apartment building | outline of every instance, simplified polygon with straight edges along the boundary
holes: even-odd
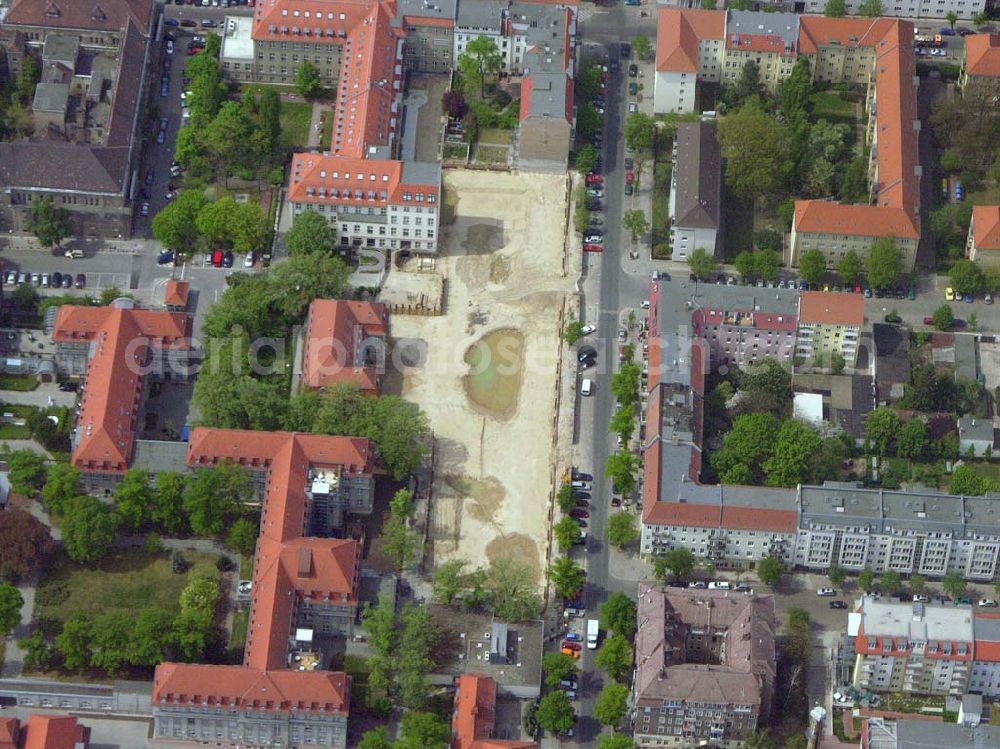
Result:
[[[651,286],[649,319],[648,396],[644,405],[642,553],[653,555],[681,546],[720,565],[744,566],[773,553],[790,566],[821,572],[835,566],[855,572],[865,569],[940,578],[953,571],[970,580],[994,580],[1000,551],[1000,515],[995,498],[955,496],[930,492],[869,490],[848,481],[792,489],[705,484],[701,483],[705,384],[707,373],[722,366],[746,366],[755,360],[745,347],[730,350],[728,361],[720,356],[720,342],[709,337],[719,332],[699,322],[713,295],[733,296],[729,287],[660,280]],[[770,289],[778,298],[759,297],[739,305],[775,316],[781,311],[781,292],[797,318],[798,292]]]
[[[987,206],[981,205],[972,207],[972,214],[966,248],[969,259],[984,268],[1000,269],[1000,206]]]
[[[397,21],[406,31],[403,52],[403,61],[407,70],[422,73],[450,73],[457,64],[453,54],[457,0],[397,0]]]
[[[696,111],[698,81],[735,81],[749,60],[760,68],[762,82],[773,90],[790,73],[798,56],[807,56],[815,81],[858,83],[867,87],[867,113],[866,141],[871,151],[867,177],[871,189],[868,205],[847,205],[821,200],[797,200],[790,239],[792,265],[806,251],[818,248],[832,265],[851,250],[866,258],[872,242],[879,237],[893,237],[903,253],[903,269],[912,269],[920,234],[919,203],[920,167],[916,148],[920,125],[916,110],[916,84],[912,23],[887,19],[843,19],[777,13],[687,10],[659,8],[654,107],[656,113]]]
[[[722,226],[722,156],[714,122],[682,122],[677,124],[677,133],[673,150],[674,160],[668,206],[671,223],[672,260],[685,261],[690,253],[700,248],[715,256],[721,255],[722,249],[719,239]]]
[[[538,749],[537,743],[517,740],[493,738],[496,717],[495,710],[497,691],[497,685],[493,678],[485,675],[469,673],[459,676],[455,681],[454,709],[452,719],[452,749]]]
[[[63,374],[84,375],[80,406],[72,438],[72,464],[80,470],[86,485],[93,490],[111,490],[130,465],[136,437],[136,423],[151,379],[185,380],[190,376],[195,354],[191,342],[192,318],[184,313],[137,309],[131,300],[122,299],[106,307],[60,306],[52,332],[57,369]]]
[[[831,366],[831,358],[835,355],[841,356],[848,367],[855,367],[861,333],[864,322],[864,298],[861,294],[805,291],[800,295],[795,356],[808,362],[822,362],[821,366]]]
[[[1000,94],[1000,36],[987,34],[976,34],[965,37],[965,53],[959,83],[960,88],[967,99],[980,97],[990,99]]]
[[[301,382],[306,388],[319,389],[343,382],[354,383],[363,394],[378,395],[385,366],[388,325],[388,311],[382,303],[316,299],[310,304],[305,330]]]
[[[164,663],[156,667],[152,697],[153,739],[229,746],[346,747],[351,677],[328,669],[324,649],[317,645],[323,638],[350,637],[358,614],[361,544],[354,540],[327,537],[340,523],[342,510],[371,511],[373,449],[367,439],[331,436],[196,428],[192,433],[187,460],[192,469],[229,462],[243,466],[258,480],[263,473],[265,485],[252,584],[251,604],[243,666]]]
[[[863,720],[861,741],[860,745],[862,749],[927,749],[927,747],[949,747],[949,749],[981,749],[988,747],[1000,746],[1000,727],[985,724],[967,725],[960,720],[958,724],[954,723],[912,719],[895,719],[872,717]]]
[[[848,633],[854,637],[856,656],[853,683],[856,688],[872,691],[947,696],[959,696],[965,693],[974,656],[973,613],[970,606],[953,606],[885,600],[878,597],[864,596],[856,608],[856,635],[853,629]]]
[[[766,722],[771,709],[776,668],[774,598],[726,591],[679,590],[641,582],[638,591],[637,632],[635,642],[635,673],[632,695],[635,713],[634,737],[641,746],[692,746],[711,742],[712,746],[735,747],[756,731],[758,725]]]
[[[986,6],[985,0],[887,0],[881,3],[881,16],[914,19],[939,19],[946,22],[948,14],[954,12],[960,20],[971,20],[976,14],[985,10]],[[806,0],[804,12],[811,14],[824,14],[826,5],[825,0]],[[847,13],[851,15],[862,15],[863,0],[846,0]]]
[[[33,124],[30,136],[0,144],[0,232],[28,232],[34,204],[45,198],[69,212],[73,233],[84,236],[131,237],[140,138],[139,127],[150,66],[150,41],[155,3],[150,0],[110,0],[96,4],[55,0],[15,0],[0,16],[0,75],[17,76],[27,55],[38,61],[41,74],[30,108]]]

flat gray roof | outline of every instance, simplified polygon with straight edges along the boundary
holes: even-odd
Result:
[[[734,35],[763,35],[780,37],[790,49],[796,49],[799,33],[799,15],[792,13],[769,13],[753,11],[729,11],[727,15],[726,29],[727,41],[731,41]]]
[[[974,335],[956,334],[954,338],[954,350],[956,369],[956,375],[959,380],[975,380],[978,372],[977,359],[977,347]]]
[[[405,16],[421,18],[430,18],[455,20],[458,4],[457,0],[398,0],[396,18],[401,19]]]
[[[912,642],[944,641],[970,643],[974,640],[971,608],[922,603],[902,602],[865,596],[862,600],[861,618],[863,635],[905,638]]]
[[[403,164],[403,172],[402,179],[405,184],[426,184],[439,185],[441,180],[441,163],[412,161],[405,161]]]
[[[32,109],[37,112],[58,113],[65,113],[67,107],[69,94],[69,85],[62,83],[45,83],[39,82],[36,87],[32,104]]]
[[[531,89],[529,105],[529,116],[536,116],[566,119],[566,107],[567,77],[565,72],[541,72],[531,72]],[[532,60],[541,59],[539,55],[531,54]],[[528,60],[526,55],[526,65]]]
[[[501,19],[508,6],[508,2],[501,2],[497,0],[459,0],[456,18],[456,26],[462,29],[473,29],[494,30],[499,32],[501,24]]]
[[[896,722],[897,740],[897,749],[995,749],[1000,746],[1000,726],[981,724],[975,727],[963,726],[951,723],[911,720],[900,720]]]

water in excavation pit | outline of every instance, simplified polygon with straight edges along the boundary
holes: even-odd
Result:
[[[516,411],[523,371],[524,337],[520,331],[512,328],[501,328],[487,333],[466,350],[465,361],[470,367],[470,371],[462,380],[467,397],[477,410],[500,420],[509,419]]]

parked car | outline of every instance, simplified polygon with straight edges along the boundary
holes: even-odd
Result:
[[[707,589],[707,584],[703,581],[695,581],[693,582],[689,582],[687,587],[690,589]]]
[[[174,253],[169,250],[160,253],[157,259],[157,263],[160,265],[168,265],[174,263]]]
[[[218,26],[217,21],[209,19],[205,19],[201,21],[201,26],[204,28],[214,28]]]
[[[923,319],[923,324],[928,325],[933,325],[934,323],[933,317],[929,316],[925,316]]]
[[[829,601],[829,607],[832,609],[836,609],[840,610],[849,608],[846,602],[839,600]]]
[[[570,516],[575,519],[585,519],[589,518],[589,514],[586,510],[580,509],[575,509],[570,512]]]
[[[174,50],[174,44],[172,40],[167,40],[166,45],[166,54],[172,55]]]
[[[632,195],[634,191],[633,183],[626,183],[624,187],[624,195],[628,196]]]
[[[565,635],[566,640],[574,642],[581,642],[583,637],[579,634],[574,632],[570,632]],[[570,688],[576,688],[576,678],[562,681],[561,686],[566,686]]]
[[[628,76],[634,78],[638,76],[638,68],[637,64],[629,64],[628,72]]]
[[[985,304],[989,305],[993,304],[993,298],[991,293],[986,293],[984,294],[984,298],[983,300]]]
[[[591,474],[574,470],[572,473],[572,479],[576,481],[591,482],[593,481],[593,477]]]
[[[77,289],[81,289],[85,288],[86,284],[86,278],[85,274],[81,273],[76,275],[75,282],[75,286]]]
[[[59,384],[59,390],[63,392],[77,392],[79,385],[75,382],[64,382]]]
[[[185,28],[189,28],[196,27],[197,23],[193,20],[189,19],[185,19],[180,21],[180,26]]]
[[[997,600],[991,599],[980,599],[977,604],[979,607],[990,608],[997,608],[1000,604]]]
[[[561,647],[570,649],[576,651],[582,650],[582,645],[578,642],[573,642],[566,640],[562,642]]]
[[[243,263],[243,268],[252,268],[254,265],[254,256],[253,252],[249,252],[245,257]]]
[[[61,287],[64,289],[70,289],[73,284],[73,279],[70,273],[66,273],[63,277]]]
[[[591,243],[601,243],[603,240],[603,236],[601,232],[597,232],[588,230],[588,233],[584,237],[584,242]]]
[[[47,273],[42,273],[40,279],[39,285],[43,288],[50,288],[50,275]]]
[[[562,648],[560,652],[565,655],[567,655],[574,659],[580,659],[580,653],[569,648]]]
[[[825,587],[817,590],[817,595],[821,597],[832,597],[837,595],[836,589]]]
[[[603,244],[589,242],[583,244],[583,252],[591,252],[598,253],[603,252]]]
[[[52,288],[61,288],[62,286],[63,275],[59,272],[53,272],[51,276],[51,282]]]
[[[912,597],[912,601],[918,603],[928,603],[930,599],[928,596],[921,594],[914,594]]]
[[[176,27],[180,24],[177,19],[169,18],[164,18],[163,25]]]
[[[956,300],[955,292],[951,287],[947,287],[945,291],[945,300],[949,302]]]
[[[148,216],[150,212],[150,203],[147,201],[143,201],[140,207],[140,215],[144,216]]]
[[[5,279],[5,283],[9,285],[13,285],[17,283],[17,272],[12,270],[11,270],[6,273]]]

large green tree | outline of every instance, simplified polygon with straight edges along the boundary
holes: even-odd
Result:
[[[695,248],[687,259],[688,264],[692,274],[698,279],[705,280],[715,272],[718,268],[718,263],[713,255],[709,253],[703,248]]]
[[[773,452],[765,461],[763,466],[767,485],[772,486],[792,487],[810,480],[816,453],[820,450],[822,441],[818,433],[806,423],[795,419],[790,419],[783,422],[778,430],[777,438],[773,445]]]
[[[694,569],[695,561],[693,553],[687,547],[675,547],[662,556],[655,559],[654,564],[654,573],[657,578],[664,579],[668,573],[678,580],[684,581]]]
[[[656,134],[656,123],[650,115],[640,112],[633,112],[626,118],[624,133],[625,143],[638,154],[646,154],[651,152]]]
[[[722,448],[711,457],[711,463],[723,483],[750,484],[762,483],[765,472],[765,460],[772,455],[779,431],[779,420],[771,413],[754,413],[740,416],[735,419],[731,430],[724,439]]]
[[[174,535],[182,533],[187,527],[186,514],[183,507],[183,497],[186,486],[187,475],[171,472],[163,472],[156,475],[155,485],[156,491],[156,501],[152,511],[152,519],[168,533]]]
[[[155,501],[155,492],[149,483],[147,470],[139,468],[132,468],[126,472],[114,490],[115,510],[121,522],[127,527],[133,530],[137,530],[145,523],[151,520]]]
[[[558,544],[560,550],[564,552],[570,549],[580,536],[580,528],[573,518],[566,515],[553,525],[553,534]]]
[[[28,227],[44,247],[49,248],[56,246],[72,233],[72,228],[69,211],[64,208],[55,206],[50,196],[44,196],[32,202],[31,215]]]
[[[871,244],[867,264],[868,282],[874,288],[886,288],[891,286],[898,280],[902,263],[902,254],[896,241],[893,237],[879,237]]]
[[[330,225],[324,215],[312,210],[307,210],[295,216],[291,227],[285,236],[285,244],[290,254],[299,255],[316,253],[329,254],[333,252],[336,244],[336,232]]]
[[[627,711],[628,688],[621,684],[611,683],[605,685],[596,700],[593,709],[593,714],[602,724],[615,728],[621,724]]]
[[[23,597],[17,587],[7,582],[0,582],[0,637],[10,634],[21,621],[21,609],[24,603]]]
[[[851,284],[857,281],[860,277],[864,269],[864,265],[860,257],[854,250],[850,250],[837,262],[837,273],[845,284]]]
[[[572,559],[566,556],[558,556],[551,563],[548,571],[548,575],[553,584],[558,595],[564,598],[569,598],[581,591],[586,578],[586,573],[583,568]]]
[[[781,579],[785,570],[784,562],[778,557],[773,555],[769,555],[760,560],[757,566],[757,570],[758,578],[765,584],[772,587],[776,585]]]
[[[318,68],[306,59],[298,67],[296,71],[295,84],[298,93],[306,99],[311,100],[321,95],[323,91],[322,82]]]
[[[28,512],[17,507],[9,505],[6,509],[0,511],[0,579],[15,582],[30,578],[39,572],[54,550],[55,546],[48,527]]]
[[[215,535],[223,531],[225,515],[234,511],[254,496],[245,470],[233,464],[222,464],[212,468],[198,468],[185,486],[183,498],[183,506],[192,530],[196,535]]]
[[[619,451],[608,457],[605,469],[605,476],[612,479],[614,491],[623,494],[630,494],[636,488],[636,478],[640,465],[638,457],[631,452]]]
[[[632,646],[628,639],[622,635],[616,634],[607,638],[595,657],[595,664],[606,670],[615,681],[623,681],[630,670],[633,662]]]
[[[821,250],[813,249],[802,254],[799,261],[799,271],[803,279],[812,284],[818,283],[822,278],[826,270],[826,259]]]
[[[541,698],[535,716],[538,725],[548,731],[555,733],[562,733],[571,728],[576,718],[573,708],[567,696],[561,691],[551,691]]]
[[[871,444],[874,451],[883,456],[889,453],[890,447],[893,443],[899,431],[900,425],[899,417],[895,410],[887,406],[882,406],[873,410],[866,416],[865,425],[866,438]]]
[[[46,475],[46,463],[45,458],[32,450],[22,449],[10,452],[6,458],[8,466],[8,478],[14,492],[28,496],[33,495],[42,485]]]
[[[93,497],[84,495],[73,498],[65,505],[61,527],[63,544],[69,557],[74,561],[87,563],[96,561],[105,555],[114,541],[119,522],[109,506]]]
[[[413,711],[409,711],[404,714],[400,722],[399,731],[399,737],[394,745],[394,749],[445,749],[449,746],[451,738],[451,729],[449,724],[433,713]]]
[[[599,605],[599,613],[601,628],[622,635],[631,640],[636,630],[636,618],[637,612],[636,603],[624,593],[616,592],[609,595],[607,599]]]
[[[624,549],[639,540],[640,534],[636,522],[635,516],[626,512],[618,512],[611,515],[607,520],[606,532],[609,543],[619,549]]]
[[[542,668],[545,675],[545,682],[548,686],[553,687],[558,686],[561,681],[575,677],[578,671],[575,660],[564,653],[560,652],[551,652],[543,655],[542,660]]]
[[[535,574],[530,565],[523,561],[511,559],[499,559],[492,562],[486,570],[482,585],[490,608],[497,617],[503,620],[513,622],[531,619],[537,616],[543,607],[535,578]]]
[[[787,161],[788,135],[786,127],[767,111],[758,97],[752,97],[740,108],[720,121],[718,128],[718,134],[725,163],[725,180],[732,190],[747,199],[753,200],[774,196],[784,182],[789,167]]]
[[[951,285],[955,291],[961,294],[976,294],[982,290],[984,279],[982,269],[974,262],[970,260],[960,260],[953,265],[948,274]]]
[[[81,613],[72,613],[64,623],[60,632],[55,639],[56,649],[62,658],[63,665],[67,670],[76,671],[89,667],[91,660],[91,621],[87,616]]]
[[[154,216],[152,223],[153,236],[167,247],[180,252],[189,252],[194,251],[199,234],[196,219],[200,212],[208,202],[200,190],[192,189],[185,189],[180,191],[175,200],[169,203]]]

